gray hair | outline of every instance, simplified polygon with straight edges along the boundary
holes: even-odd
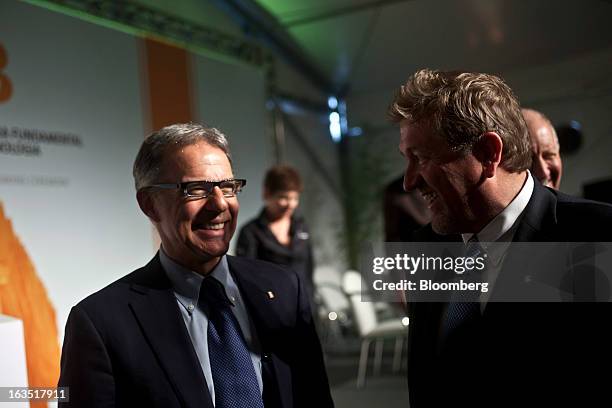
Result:
[[[204,143],[219,148],[224,152],[231,164],[232,162],[227,138],[222,132],[215,128],[206,127],[202,125],[193,123],[186,123],[167,126],[153,133],[144,140],[140,148],[134,163],[133,170],[133,174],[136,190],[139,190],[157,182],[162,162],[166,151],[171,148],[183,147],[200,143]]]

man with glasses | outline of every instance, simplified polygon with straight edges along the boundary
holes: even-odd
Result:
[[[73,308],[68,319],[62,356],[60,386],[68,386],[70,402],[59,405],[79,407],[145,406],[150,407],[333,407],[319,342],[314,329],[306,292],[297,275],[272,264],[225,255],[236,227],[239,205],[237,197],[247,180],[234,178],[227,139],[219,130],[194,124],[179,124],[166,127],[154,133],[143,142],[134,165],[134,176],[139,206],[158,230],[161,241],[160,251],[148,264],[87,298]]]

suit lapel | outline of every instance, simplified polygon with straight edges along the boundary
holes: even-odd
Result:
[[[143,279],[139,282],[132,283],[133,296],[130,300],[130,307],[139,323],[145,336],[150,344],[178,397],[185,407],[202,408],[213,407],[206,382],[190,338],[177,305],[171,286],[159,261],[159,254],[143,269]]]
[[[519,225],[514,235],[513,242],[544,242],[554,240],[550,233],[544,233],[544,231],[554,231],[557,222],[556,215],[556,210],[557,200],[554,194],[546,188],[538,181],[534,179],[534,190],[531,198],[519,222]]]
[[[519,219],[519,223],[514,235],[512,242],[517,243],[555,241],[554,233],[556,222],[556,207],[557,201],[555,195],[534,178],[534,191],[524,212]],[[512,292],[506,294],[503,288],[516,288],[524,284],[525,273],[517,274],[517,271],[529,271],[529,262],[538,254],[529,252],[525,245],[518,246],[510,245],[499,276],[490,298],[499,301],[513,297]],[[491,313],[494,308],[486,307],[485,314]],[[533,247],[533,251],[537,251],[538,247]],[[530,286],[523,289],[529,290]]]
[[[282,327],[283,323],[280,319],[280,314],[273,312],[288,300],[282,298],[287,295],[286,288],[278,287],[277,283],[271,280],[265,272],[252,267],[252,263],[231,256],[227,256],[230,271],[245,301],[249,315],[255,326],[258,338],[262,348],[262,368],[264,380],[264,401],[267,406],[293,407],[291,391],[292,387],[291,378],[291,371],[287,363],[280,358],[275,351],[273,331]]]
[[[261,327],[257,327],[258,332],[263,329],[269,329],[279,327],[281,324],[276,314],[270,313],[277,303],[284,303],[283,297],[287,294],[273,282],[262,271],[252,268],[251,265],[243,260],[228,256],[227,258],[230,271],[239,288],[242,295],[249,308],[248,313],[256,322],[261,324]]]

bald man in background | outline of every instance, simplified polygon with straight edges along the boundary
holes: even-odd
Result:
[[[562,173],[562,163],[560,155],[560,147],[556,132],[550,120],[540,112],[530,109],[522,109],[522,113],[527,125],[531,141],[533,155],[531,171],[536,178],[544,185],[559,190]]]

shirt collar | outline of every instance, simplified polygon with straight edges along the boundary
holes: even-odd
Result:
[[[500,239],[505,234],[510,231],[527,206],[534,190],[534,181],[528,169],[527,172],[527,177],[523,186],[518,194],[504,210],[495,217],[477,234],[469,233],[461,234],[465,244],[475,234],[480,242],[494,242]]]
[[[187,308],[191,311],[190,305],[197,305],[201,286],[204,276],[181,265],[169,257],[161,246],[160,251],[160,261],[171,283],[179,301]],[[227,257],[223,255],[220,261],[209,275],[218,280],[223,286],[228,298],[234,305],[238,291],[238,288],[229,271]]]

